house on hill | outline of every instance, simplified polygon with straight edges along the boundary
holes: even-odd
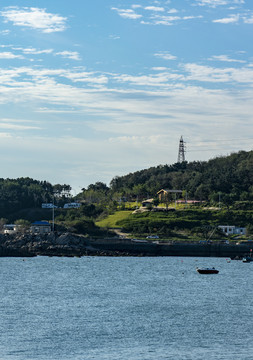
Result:
[[[165,189],[161,189],[161,190],[157,192],[158,197],[160,202],[166,202],[168,200],[169,196],[169,194],[175,194],[175,198],[178,193],[181,194],[182,194],[183,191],[181,190],[175,190]]]
[[[37,221],[33,223],[32,224],[30,228],[31,233],[36,234],[46,234],[51,233],[52,229],[51,228],[51,224],[49,222],[45,221]]]
[[[20,225],[12,224],[7,224],[3,225],[3,228],[4,234],[12,234],[17,233],[20,229],[21,228]]]
[[[239,227],[232,225],[234,226],[228,225],[219,225],[218,228],[226,235],[245,235],[246,233],[246,228],[244,227]]]

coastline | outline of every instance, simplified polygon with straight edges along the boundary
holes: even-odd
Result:
[[[187,243],[178,243],[140,242],[134,242],[129,239],[121,239],[117,237],[113,238],[96,239],[88,238],[84,236],[71,233],[52,233],[47,235],[17,234],[19,235],[6,235],[0,234],[0,257],[23,257],[46,256],[64,256],[68,257],[95,256],[181,256],[185,257],[189,256],[200,257],[216,257],[241,258],[251,252],[252,245],[248,244],[241,244],[237,245],[233,244],[211,243],[212,244]]]

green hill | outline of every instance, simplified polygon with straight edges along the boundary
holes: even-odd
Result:
[[[111,194],[119,193],[123,196],[130,197],[137,197],[146,198],[147,196],[154,197],[159,190],[163,188],[170,189],[179,189],[187,191],[189,197],[197,200],[218,201],[219,194],[226,195],[226,201],[232,200],[237,201],[253,200],[253,152],[240,151],[225,157],[218,157],[205,162],[191,162],[177,163],[173,165],[161,165],[132,173],[119,177],[117,176],[113,178],[110,184],[110,190]]]

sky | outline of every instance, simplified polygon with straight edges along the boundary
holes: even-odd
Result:
[[[158,165],[173,164],[177,161],[180,136],[186,141],[186,161],[203,161],[242,150],[250,151],[253,138],[252,118],[253,114],[253,0],[91,0],[42,0],[1,0],[0,5],[0,126],[1,178],[30,177],[34,179],[70,185],[76,193],[90,184],[99,181],[109,184],[114,177]]]

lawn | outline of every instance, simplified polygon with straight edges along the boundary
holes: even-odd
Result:
[[[100,227],[109,228],[120,228],[119,224],[118,226],[117,223],[118,221],[126,219],[131,213],[132,215],[132,211],[118,211],[113,214],[100,221],[96,222],[96,225]]]

